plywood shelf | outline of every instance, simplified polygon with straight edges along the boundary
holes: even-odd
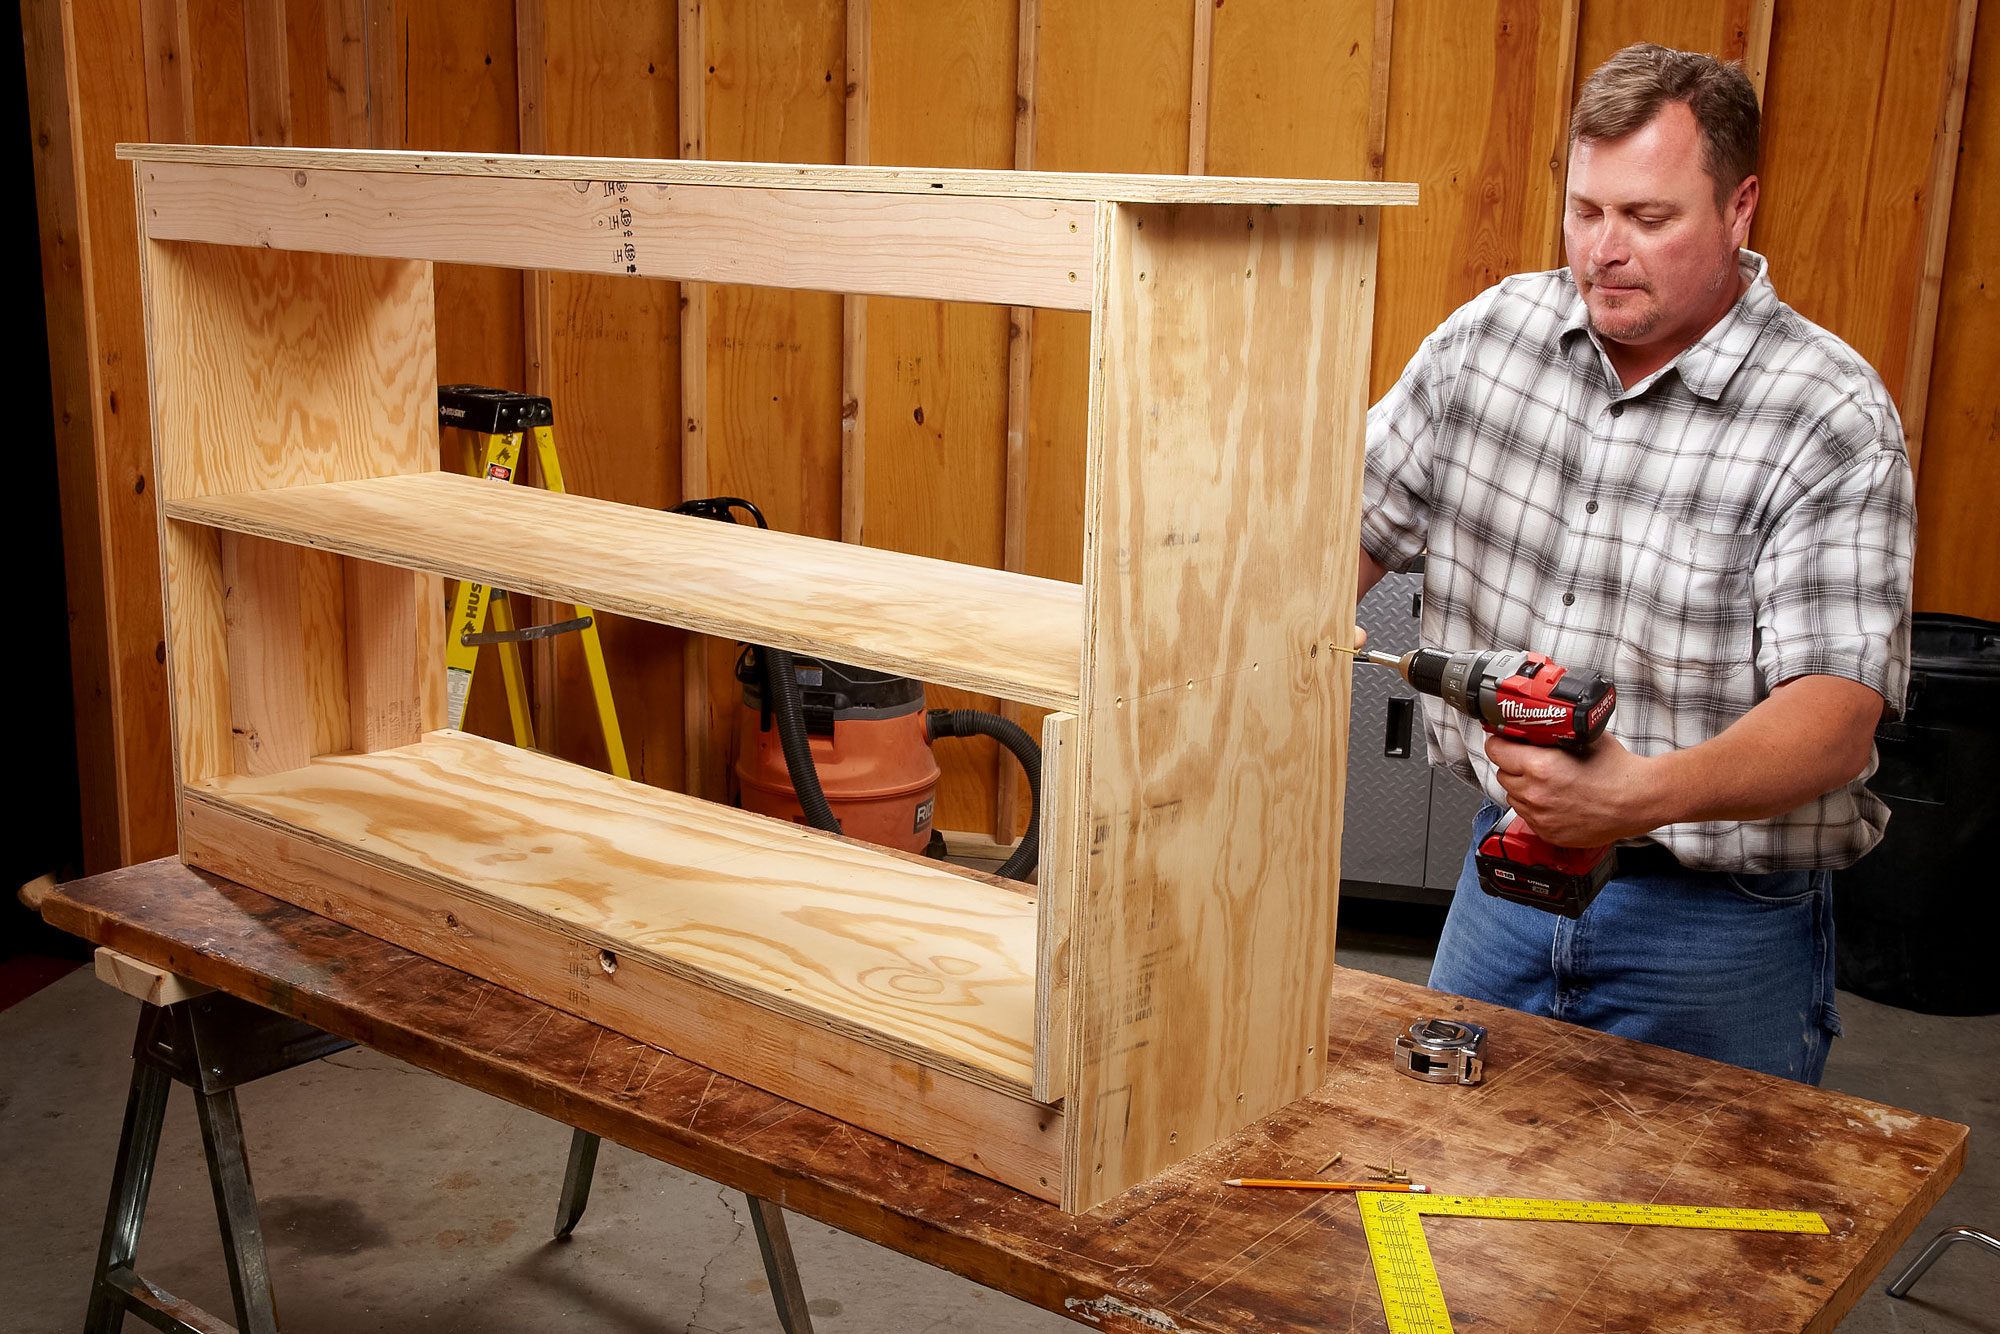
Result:
[[[167,517],[567,602],[714,635],[751,640],[1061,710],[1078,706],[1083,597],[1079,585],[638,508],[442,473],[419,473],[164,502]]]
[[[442,731],[413,745],[369,754],[328,755],[281,774],[216,778],[187,787],[188,797],[428,885],[441,905],[461,900],[525,918],[549,917],[606,951],[606,977],[636,966],[656,967],[767,1009],[1007,1093],[1028,1096],[1032,1068],[1036,906],[1033,896],[996,880],[614,777],[548,756],[458,732]]]

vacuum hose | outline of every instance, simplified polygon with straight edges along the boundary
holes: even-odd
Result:
[[[1041,775],[1041,752],[1039,746],[1024,729],[1008,719],[984,711],[936,709],[925,714],[929,738],[984,735],[992,738],[1008,749],[1019,761],[1027,777],[1031,794],[1031,819],[1016,852],[997,870],[1000,876],[1024,881],[1034,869],[1038,858],[1039,799]]]
[[[826,798],[810,748],[810,738],[804,722],[802,696],[790,651],[768,646],[759,646],[766,672],[771,702],[791,783],[807,822],[814,828],[836,834],[842,829]]]
[[[816,829],[837,834],[843,832],[822,787],[803,714],[803,701],[793,656],[788,650],[758,645],[767,684],[768,703],[775,721],[790,781],[806,822]],[[1019,846],[997,872],[1004,877],[1025,881],[1033,872],[1038,860],[1039,803],[1041,775],[1041,752],[1038,743],[1022,728],[1006,718],[982,711],[937,709],[926,712],[926,738],[933,742],[940,737],[988,736],[1007,748],[1021,764],[1031,791],[1031,819]]]

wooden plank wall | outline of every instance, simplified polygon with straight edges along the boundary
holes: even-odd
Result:
[[[736,0],[728,5],[461,0],[447,9],[396,0],[27,0],[24,8],[49,304],[89,861],[95,868],[156,854],[171,843],[150,474],[129,184],[107,149],[114,139],[180,140],[1404,179],[1423,185],[1423,205],[1384,219],[1372,378],[1378,392],[1448,310],[1507,272],[1557,264],[1565,116],[1576,85],[1605,55],[1641,37],[1745,59],[1766,100],[1765,204],[1755,233],[1786,299],[1860,348],[1897,392],[1920,459],[1919,607],[2000,618],[2000,542],[1983,514],[2000,494],[2000,244],[2000,17],[1978,26],[1978,0],[1827,0],[1110,0],[1088,5],[1042,0]],[[453,269],[439,271],[440,374],[552,394],[571,488],[653,506],[694,494],[744,494],[782,528],[1075,579],[1081,552],[1084,325],[1075,315]],[[734,702],[730,646],[694,645],[654,626],[606,625],[613,682],[635,771],[654,782],[722,794]],[[1027,805],[1007,757],[964,741],[945,748],[941,826],[978,831],[1021,828]],[[534,664],[546,745],[593,763],[602,752],[574,648],[556,645]],[[497,673],[483,673],[474,727],[498,732]],[[941,690],[934,703],[992,705]]]
[[[2000,11],[1988,9],[1978,25],[1947,241],[1942,264],[1942,287],[1929,388],[1926,444],[1918,477],[1920,529],[1916,595],[1917,605],[2000,620],[2000,526],[1993,523],[1995,497],[2000,497],[2000,315]]]

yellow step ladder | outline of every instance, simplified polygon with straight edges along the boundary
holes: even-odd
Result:
[[[610,689],[595,613],[588,606],[572,603],[570,619],[525,628],[517,625],[508,593],[466,580],[459,582],[452,602],[447,640],[448,726],[462,728],[480,648],[490,643],[498,649],[516,746],[532,749],[537,744],[520,662],[519,644],[569,633],[579,634],[611,773],[628,780],[631,775]],[[554,434],[551,399],[462,383],[439,388],[439,426],[462,433],[466,473],[500,485],[514,484],[526,438],[532,433],[543,487],[551,492],[565,492]]]

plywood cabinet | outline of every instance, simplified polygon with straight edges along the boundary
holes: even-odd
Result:
[[[183,857],[1075,1210],[1099,1203],[1318,1085],[1335,918],[1361,447],[1379,207],[1415,201],[1398,185],[132,146],[139,191]],[[1072,584],[468,480],[437,470],[432,260],[1075,309],[1091,315],[1084,578]],[[466,578],[698,631],[771,643],[1046,707],[1041,876],[1024,887],[751,815],[442,729],[444,578]]]

